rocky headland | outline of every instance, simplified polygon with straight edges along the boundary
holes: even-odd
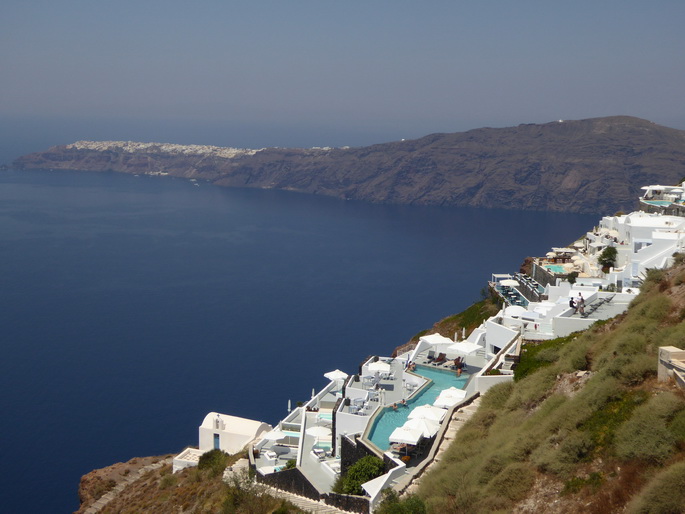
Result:
[[[603,213],[634,209],[641,185],[658,183],[673,184],[685,177],[685,131],[664,127],[642,119],[626,116],[614,116],[573,121],[559,121],[543,124],[529,124],[506,128],[482,128],[464,132],[434,134],[418,139],[393,142],[357,148],[266,148],[255,150],[192,145],[122,142],[97,142],[81,141],[20,157],[13,164],[14,168],[121,172],[133,174],[164,175],[207,181],[220,186],[277,189],[381,203]]]

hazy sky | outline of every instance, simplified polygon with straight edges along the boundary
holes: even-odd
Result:
[[[4,0],[0,9],[0,157],[79,139],[131,139],[257,147],[270,146],[360,145],[444,132],[620,114],[633,115],[685,130],[685,0],[503,1],[295,1],[148,1]]]

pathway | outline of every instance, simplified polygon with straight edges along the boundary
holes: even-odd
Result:
[[[423,471],[420,476],[413,478],[409,485],[404,489],[403,494],[413,494],[417,491],[420,481],[433,466],[442,459],[446,450],[455,438],[457,433],[460,429],[473,415],[478,409],[481,397],[480,396],[468,405],[455,411],[450,418],[448,427],[441,441],[433,459],[426,467]]]
[[[127,476],[111,490],[98,499],[96,502],[85,510],[83,514],[94,514],[99,512],[122,491],[131,483],[141,478],[143,475],[152,470],[158,469],[163,466],[172,463],[173,457],[167,458],[141,468],[137,471],[132,473]]]
[[[325,504],[322,502],[317,501],[262,484],[259,484],[265,487],[268,493],[272,496],[286,500],[305,512],[321,514],[348,514],[347,512]],[[224,481],[228,481],[232,475],[236,474],[248,469],[249,464],[247,459],[241,459],[232,466],[226,469],[223,476]]]

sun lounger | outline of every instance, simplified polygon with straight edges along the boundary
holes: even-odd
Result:
[[[436,366],[445,362],[446,360],[446,354],[444,353],[439,353],[438,357],[434,360],[432,364],[435,366]]]

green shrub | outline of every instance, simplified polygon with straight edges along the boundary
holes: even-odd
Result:
[[[536,406],[548,395],[550,390],[556,381],[557,372],[555,369],[543,368],[529,375],[517,382],[517,386],[512,393],[507,401],[505,408],[511,409],[522,408],[530,409]]]
[[[608,402],[620,399],[625,393],[625,389],[616,378],[605,373],[601,373],[594,376],[592,380],[576,395],[576,400],[585,404],[593,410],[602,409]]]
[[[685,505],[685,462],[679,462],[662,471],[652,478],[646,486],[638,496],[634,498],[628,506],[628,512],[632,514],[645,514],[678,513],[683,512],[683,505]]]
[[[669,424],[668,427],[669,430],[674,437],[676,441],[681,443],[685,442],[685,410],[682,410],[677,413]]]
[[[384,472],[384,463],[380,458],[373,456],[365,456],[354,463],[343,477],[341,487],[343,494],[361,495],[365,494],[361,486],[364,483],[383,474]]]
[[[222,474],[227,467],[229,456],[226,452],[217,449],[213,449],[200,456],[198,463],[198,470],[209,470],[210,477],[216,477]]]
[[[596,491],[604,482],[604,476],[598,472],[593,472],[586,478],[574,477],[565,482],[562,494],[570,494],[579,492],[582,489],[588,486],[592,487],[592,489]]]
[[[598,263],[603,267],[611,267],[615,266],[618,253],[617,249],[613,246],[609,246],[604,249],[598,257]]]
[[[640,459],[656,464],[661,464],[674,452],[675,438],[667,428],[664,414],[663,401],[652,398],[646,403],[637,408],[629,419],[616,430],[616,436],[615,447],[617,456],[624,459]]]
[[[166,474],[161,478],[159,487],[161,488],[159,489],[166,489],[172,487],[176,485],[178,481],[178,475],[172,474]]]
[[[503,496],[507,499],[512,502],[518,501],[524,498],[534,483],[535,477],[535,471],[529,464],[523,463],[512,463],[502,470],[492,481],[490,485],[490,490],[498,496]]]
[[[504,405],[511,394],[513,390],[514,386],[513,382],[504,382],[493,386],[481,397],[481,407],[488,409],[500,409],[504,407]]]
[[[657,362],[654,356],[644,354],[635,356],[620,370],[620,379],[622,383],[628,386],[635,386],[640,384],[646,379],[651,376],[655,376],[657,372]]]
[[[623,355],[630,355],[643,353],[648,340],[643,335],[635,333],[624,333],[617,336],[615,346],[617,352]]]
[[[575,334],[551,340],[536,344],[528,344],[524,346],[524,351],[521,353],[520,360],[514,371],[514,378],[516,382],[522,379],[557,360],[561,347],[570,341],[576,338]]]
[[[646,401],[647,397],[646,393],[638,391],[623,394],[620,398],[609,401],[600,408],[597,409],[585,422],[580,425],[580,429],[586,431],[591,438],[594,446],[600,448],[607,448],[612,447],[616,430],[620,426],[627,420],[635,409],[637,407]]]
[[[674,261],[674,265],[677,266],[682,264],[685,263],[685,253],[679,252],[677,252],[672,255]]]
[[[668,297],[664,295],[655,295],[641,303],[637,311],[640,316],[649,320],[662,321],[670,312],[672,308],[672,300]]]
[[[400,499],[396,492],[393,489],[389,488],[383,491],[383,500],[374,511],[378,514],[424,514],[427,512],[426,507],[422,499],[415,495],[408,495],[405,499]]]

